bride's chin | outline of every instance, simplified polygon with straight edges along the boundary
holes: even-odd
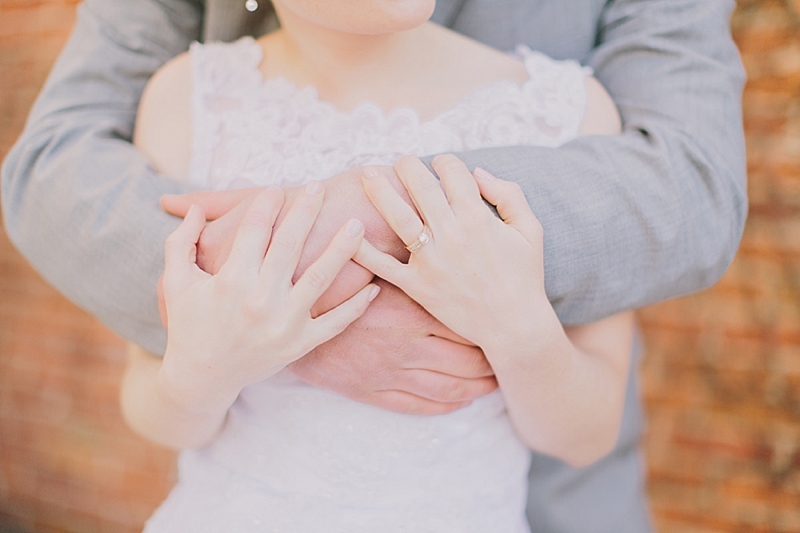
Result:
[[[377,0],[382,4],[387,4],[385,11],[380,20],[376,20],[376,25],[383,25],[386,31],[407,31],[419,27],[430,19],[435,9],[436,0]]]
[[[323,7],[308,0],[278,0],[292,10],[316,24],[347,33],[370,35],[409,31],[419,27],[429,20],[435,10],[436,0],[323,0],[328,4]]]

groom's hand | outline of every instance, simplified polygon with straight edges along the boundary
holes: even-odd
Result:
[[[498,387],[493,372],[481,350],[468,344],[444,326],[396,287],[383,280],[376,280],[382,290],[364,314],[338,336],[323,344],[288,367],[299,377],[310,384],[331,390],[357,401],[397,412],[432,415],[446,413],[467,405],[474,399],[489,393]]]
[[[384,290],[370,307],[374,309],[353,324],[339,337],[321,346],[295,364],[295,371],[301,379],[359,401],[395,411],[423,414],[436,414],[452,411],[495,389],[497,385],[482,350],[459,342],[456,336],[396,288],[385,283]],[[326,189],[325,204],[307,241],[295,279],[320,255],[341,225],[351,218],[358,218],[365,224],[365,237],[378,248],[404,261],[409,253],[367,198],[361,184],[361,169],[341,173],[323,183]],[[202,205],[210,222],[201,235],[198,245],[198,264],[209,273],[216,273],[228,257],[233,238],[243,214],[260,189],[237,190],[164,197],[161,203],[168,212],[182,217],[193,203]],[[352,296],[372,279],[372,274],[351,261],[317,303],[312,311],[319,315]],[[391,168],[381,168],[403,196],[407,194]],[[293,191],[287,188],[287,205],[291,203]]]

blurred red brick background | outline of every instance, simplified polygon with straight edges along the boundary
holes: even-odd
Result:
[[[721,283],[704,293],[644,309],[641,313],[648,350],[641,372],[650,425],[644,443],[648,458],[649,490],[658,531],[665,533],[731,533],[800,532],[800,0],[741,0],[731,24],[750,78],[744,100],[750,179],[751,212],[740,253]],[[0,232],[0,533],[65,532],[140,532],[143,521],[167,492],[173,479],[173,453],[151,446],[132,434],[122,421],[117,404],[117,386],[124,362],[124,343],[60,296],[36,275]],[[72,25],[76,0],[0,0],[0,155],[2,159],[21,130],[29,108]]]

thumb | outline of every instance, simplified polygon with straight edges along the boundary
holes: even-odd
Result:
[[[483,169],[477,167],[473,173],[481,194],[486,201],[495,206],[501,220],[518,231],[529,243],[534,244],[541,241],[541,225],[533,213],[521,188],[516,183],[496,178]]]
[[[186,217],[174,232],[166,239],[165,248],[165,268],[162,285],[165,300],[169,301],[172,295],[181,292],[200,278],[209,277],[196,265],[197,249],[197,243],[205,225],[205,219],[202,208],[194,206],[188,212]]]
[[[214,220],[221,217],[249,197],[254,197],[263,189],[257,188],[247,188],[222,191],[201,191],[180,195],[165,195],[161,197],[162,208],[170,214],[184,218],[193,204],[203,208],[207,220]]]

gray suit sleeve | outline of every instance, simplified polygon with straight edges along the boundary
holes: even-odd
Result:
[[[745,155],[740,100],[745,76],[729,30],[729,16],[735,4],[727,0],[616,0],[607,3],[600,22],[598,43],[588,61],[619,107],[624,129],[622,136],[581,138],[558,149],[521,147],[490,149],[458,154],[470,167],[481,166],[500,177],[520,183],[545,233],[545,277],[547,292],[562,322],[586,323],[611,314],[701,289],[716,281],[726,269],[738,246],[746,214]]]
[[[2,174],[3,211],[7,233],[43,277],[79,305],[89,310],[120,334],[159,354],[163,349],[166,338],[158,316],[157,305],[154,288],[162,268],[164,239],[177,224],[158,207],[160,194],[183,192],[180,185],[155,175],[144,157],[130,144],[138,101],[148,79],[166,60],[187,49],[191,40],[197,39],[202,16],[199,2],[168,0],[88,0],[79,7],[76,26],[35,105],[24,132],[4,163]]]

